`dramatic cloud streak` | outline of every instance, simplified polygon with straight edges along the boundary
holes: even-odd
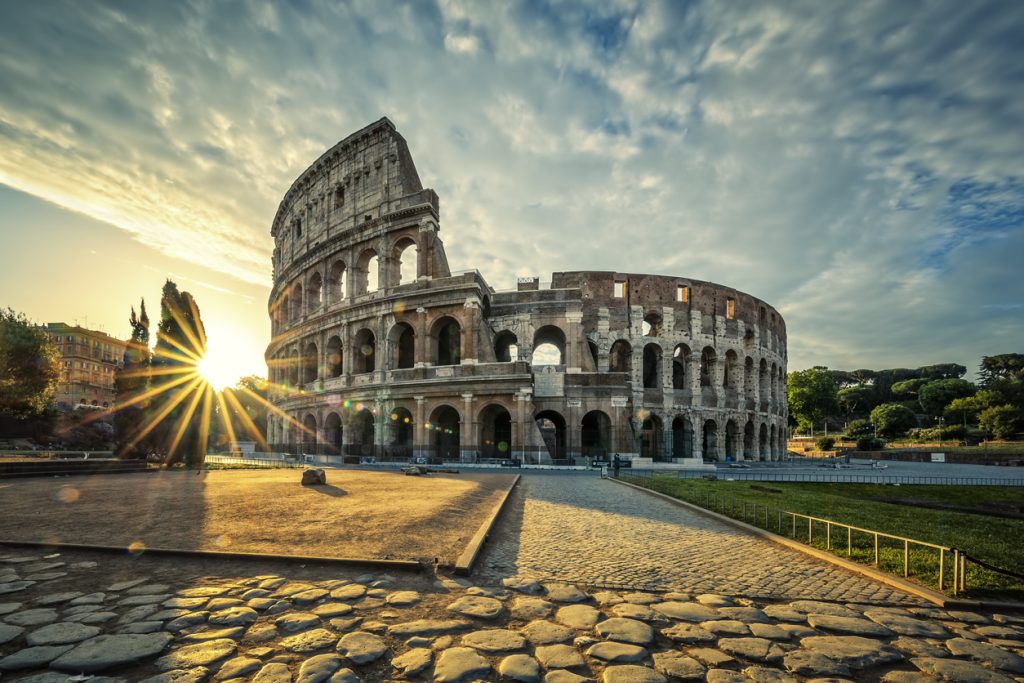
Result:
[[[135,3],[107,6],[6,3],[0,11],[0,182],[118,226],[167,253],[256,284],[269,282],[269,227],[277,202],[292,180],[328,146],[383,114],[407,137],[424,182],[441,194],[443,234],[453,268],[479,268],[497,289],[511,286],[513,276],[585,268],[688,275],[736,286],[779,305],[789,323],[791,367],[912,365],[948,359],[972,365],[980,354],[1020,350],[1024,285],[1017,263],[1024,252],[1024,5],[1015,2],[823,3],[479,3],[446,0],[387,7],[382,3]]]

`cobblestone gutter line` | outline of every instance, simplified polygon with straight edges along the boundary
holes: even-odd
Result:
[[[419,562],[404,560],[392,560],[369,558],[346,558],[260,553],[251,553],[193,550],[151,547],[147,546],[138,550],[151,555],[177,556],[212,559],[236,560],[275,561],[298,563],[320,563],[346,566],[401,570],[419,572],[423,567]],[[80,550],[109,552],[123,555],[137,552],[132,547],[51,542],[40,542],[0,540],[0,546],[19,547],[28,547],[49,550]]]
[[[609,481],[636,489],[665,500],[678,506],[694,511],[758,536],[874,580],[928,601],[941,607],[968,604],[967,601],[951,599],[946,595],[879,570],[848,560],[788,538],[704,508],[640,486],[610,478]]]
[[[511,496],[513,491],[521,479],[521,475],[517,475],[497,504],[489,517],[481,526],[456,561],[455,574],[463,576],[469,576],[475,564],[481,555],[484,545]]]

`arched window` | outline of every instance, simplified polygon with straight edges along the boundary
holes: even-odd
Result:
[[[461,361],[461,328],[458,322],[453,318],[445,316],[435,321],[431,329],[431,339],[434,348],[433,357],[435,365],[458,365]]]
[[[506,330],[498,334],[495,339],[495,357],[497,362],[512,362],[518,360],[518,341],[516,335],[510,331]]]
[[[602,458],[606,457],[612,450],[611,431],[611,421],[607,414],[596,409],[584,415],[581,424],[581,442],[582,454],[589,457]]]
[[[341,453],[343,442],[343,425],[338,413],[330,412],[327,417],[324,424],[324,440],[330,448],[332,453]]]
[[[712,386],[715,369],[716,359],[716,354],[713,348],[709,347],[705,347],[701,352],[700,382],[702,387],[708,387]]]
[[[392,356],[391,361],[393,368],[402,369],[413,368],[415,364],[415,332],[409,324],[404,322],[399,322],[392,329],[389,335]]]
[[[415,282],[417,278],[418,254],[418,248],[416,242],[410,238],[403,238],[397,242],[394,248],[394,252],[395,262],[398,268],[398,284],[403,285]]]
[[[292,296],[292,302],[291,319],[295,321],[300,319],[302,315],[303,305],[303,289],[301,284],[296,284]]]
[[[307,303],[306,310],[311,313],[317,311],[320,307],[322,303],[322,277],[318,271],[310,278],[309,285],[307,292]]]
[[[371,330],[363,328],[356,335],[353,341],[354,345],[354,361],[355,366],[354,371],[357,373],[365,373],[372,372],[376,369],[375,348],[376,343],[375,336]]]
[[[673,351],[673,376],[672,378],[674,390],[688,390],[687,382],[686,367],[689,362],[690,354],[690,349],[684,344],[678,344]]]
[[[643,336],[657,337],[661,335],[662,318],[659,314],[652,312],[645,315],[642,325],[642,332]]]
[[[377,291],[379,283],[379,265],[376,252],[372,249],[367,249],[362,252],[356,264],[356,270],[355,295],[357,296]]]
[[[532,362],[532,366],[557,365],[565,365],[565,334],[559,327],[548,325],[538,329],[534,335]]]
[[[344,299],[346,295],[346,270],[344,262],[339,260],[334,262],[331,267],[328,283],[329,289],[328,299],[331,301],[340,301]]]
[[[506,458],[510,457],[512,438],[512,422],[510,413],[505,407],[497,404],[491,404],[482,409],[479,416],[480,432],[480,454],[486,458]]]
[[[326,371],[328,377],[338,377],[342,375],[343,369],[342,342],[338,336],[334,336],[329,339],[326,348]]]
[[[643,355],[643,375],[642,379],[644,388],[661,388],[662,384],[661,376],[662,358],[662,351],[659,345],[651,343],[644,346]]]
[[[461,459],[460,428],[460,417],[458,411],[447,405],[438,406],[431,414],[428,428],[433,435],[433,443],[434,457],[442,461],[457,461]]]
[[[617,340],[611,347],[609,358],[609,370],[612,372],[631,372],[632,349],[630,344],[624,340]]]
[[[550,410],[538,412],[535,419],[546,448],[546,453],[540,454],[552,460],[563,460],[566,456],[566,426],[565,419],[558,412]],[[540,461],[547,459],[542,457]]]
[[[318,350],[315,343],[309,343],[306,347],[302,359],[302,376],[301,380],[304,384],[316,381],[318,378]]]

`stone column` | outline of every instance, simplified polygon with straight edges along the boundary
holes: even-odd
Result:
[[[427,457],[428,453],[427,451],[425,421],[425,396],[414,396],[416,403],[414,428],[413,433],[414,455],[417,457]]]
[[[691,406],[702,406],[702,389],[700,376],[701,372],[701,356],[699,351],[694,351],[690,356],[686,363],[689,380],[689,385],[691,393]]]
[[[433,275],[432,269],[433,253],[433,245],[437,227],[435,223],[429,219],[424,219],[419,226],[419,243],[417,247],[417,280],[429,280]]]
[[[726,389],[724,385],[725,367],[726,357],[717,355],[716,349],[716,359],[714,365],[711,382],[715,397],[717,407],[724,408],[725,404]]]
[[[473,393],[461,393],[464,404],[463,414],[460,426],[460,452],[462,461],[475,461],[476,459],[478,441],[477,434],[477,423],[473,416]]]
[[[479,306],[479,302],[467,299],[464,305],[464,323],[461,333],[462,341],[461,364],[474,364],[478,362],[478,357],[476,344],[480,321]]]
[[[570,399],[566,401],[566,455],[571,461],[577,455],[581,454],[582,445],[581,442],[581,401],[577,399]]]
[[[515,409],[513,435],[513,442],[511,451],[514,458],[519,459],[521,463],[526,463],[526,442],[525,417],[527,396],[521,393],[517,393],[513,397],[515,404]]]
[[[428,359],[428,344],[429,342],[426,324],[426,310],[423,306],[416,308],[414,348],[414,367],[418,368],[423,367],[427,367],[431,364]]]
[[[584,351],[583,346],[585,343],[582,328],[582,320],[583,316],[582,312],[567,312],[565,316],[568,327],[568,332],[566,342],[566,353],[565,364],[567,373],[577,373],[582,372],[583,356]]]

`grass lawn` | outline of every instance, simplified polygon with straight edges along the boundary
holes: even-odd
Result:
[[[1017,487],[898,486],[877,484],[800,483],[688,480],[667,476],[623,479],[755,524],[793,538],[792,517],[783,516],[780,530],[778,510],[799,513],[944,546],[960,548],[985,562],[1024,574],[1024,520],[982,514],[994,510],[1011,516],[1024,511],[1024,489]],[[969,562],[966,579],[968,592],[975,595],[996,592],[1024,600],[1024,581],[998,574]],[[938,550],[912,550],[910,554],[910,577],[936,589],[938,578]],[[896,574],[903,574],[903,543],[889,540],[880,544],[879,567]],[[853,533],[852,558],[869,564],[874,560],[873,539],[870,535]],[[841,556],[847,556],[847,531],[832,528],[832,551]],[[813,525],[813,545],[823,548],[827,546],[825,525]],[[807,543],[807,520],[797,520],[795,538]],[[979,512],[921,507],[925,504],[971,509]],[[947,554],[945,579],[948,591],[952,565]]]

